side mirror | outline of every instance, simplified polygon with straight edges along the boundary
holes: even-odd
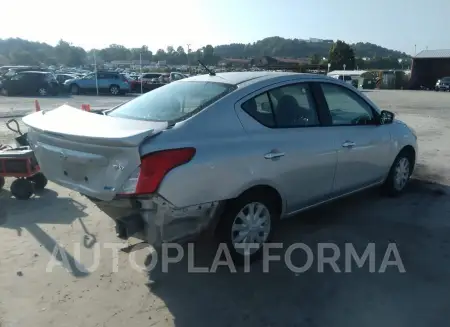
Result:
[[[386,124],[390,124],[393,122],[395,115],[395,114],[391,112],[386,110],[382,110],[380,116],[380,124],[382,125]]]

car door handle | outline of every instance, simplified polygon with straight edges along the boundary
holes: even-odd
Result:
[[[342,145],[342,147],[349,148],[351,148],[355,146],[355,143],[351,141],[345,141]]]
[[[264,155],[265,160],[266,159],[273,159],[277,158],[282,157],[286,154],[282,152],[270,152]]]

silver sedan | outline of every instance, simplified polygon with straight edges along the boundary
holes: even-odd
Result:
[[[117,217],[117,233],[120,238],[139,237],[155,245],[167,242],[184,240],[209,227],[215,230],[220,240],[228,245],[234,259],[241,263],[247,255],[252,260],[261,254],[263,244],[269,242],[278,220],[291,216],[301,211],[371,187],[380,186],[387,194],[398,195],[404,190],[417,160],[417,138],[413,130],[394,118],[394,114],[380,109],[364,95],[350,85],[336,79],[318,75],[277,72],[212,73],[193,77],[171,83],[100,114],[86,112],[67,106],[26,116],[23,120],[29,128],[29,138],[42,170],[49,179],[104,204],[117,205],[124,203],[137,213],[124,217]]]

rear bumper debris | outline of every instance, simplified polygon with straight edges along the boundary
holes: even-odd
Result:
[[[148,198],[120,200],[114,200],[110,202],[95,202],[99,207],[116,221],[116,232],[118,237],[125,240],[131,237],[143,240],[156,247],[168,242],[181,242],[194,237],[203,231],[216,223],[223,207],[222,202],[217,201],[180,208],[176,208],[169,202],[161,197],[156,195]],[[119,217],[111,214],[112,211],[123,215]],[[127,211],[122,210],[128,207]],[[123,209],[118,211],[113,209],[119,209]]]

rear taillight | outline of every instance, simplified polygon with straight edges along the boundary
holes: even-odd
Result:
[[[192,159],[196,152],[195,148],[180,148],[160,151],[149,154],[142,158],[140,167],[132,174],[122,187],[120,194],[135,195],[150,194],[155,192],[168,172],[177,167],[188,162]]]

